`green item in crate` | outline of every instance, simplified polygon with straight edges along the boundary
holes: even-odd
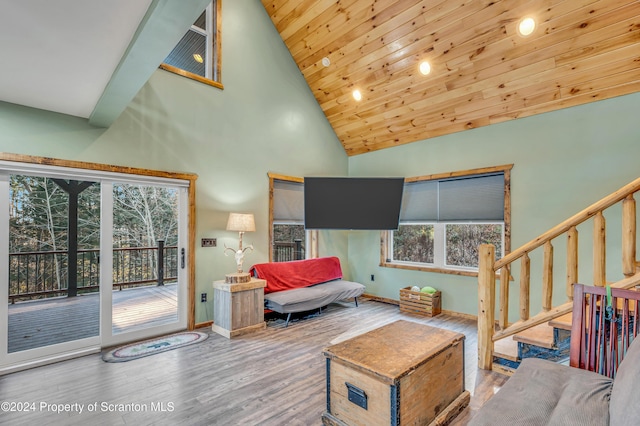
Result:
[[[425,286],[424,288],[423,286],[421,290],[420,290],[422,293],[433,294],[437,291],[436,289],[430,286]]]

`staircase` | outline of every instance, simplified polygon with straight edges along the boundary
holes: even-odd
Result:
[[[493,363],[494,367],[498,366],[505,374],[511,374],[518,366],[522,359],[531,357],[540,358],[562,363],[568,362],[571,330],[571,313],[569,313],[543,324],[535,326],[509,337],[494,342]]]
[[[585,209],[497,261],[495,259],[495,248],[491,245],[480,245],[479,267],[478,360],[479,369],[495,370],[510,374],[524,357],[538,357],[561,361],[568,357],[573,288],[574,283],[581,282],[578,277],[579,265],[593,265],[592,273],[582,281],[598,286],[610,285],[615,288],[631,288],[640,284],[640,271],[636,257],[636,203],[633,195],[640,190],[639,178]],[[605,211],[616,204],[621,212],[622,234],[615,243],[622,246],[621,252],[622,276],[609,281],[606,275],[607,245],[606,230]],[[566,280],[560,285],[554,285],[554,246],[560,238],[566,238]],[[537,314],[531,316],[531,277],[532,259],[541,258],[541,283],[533,290],[541,292],[541,305]],[[591,246],[579,252],[577,225],[592,221]],[[509,291],[519,291],[518,321],[509,322]],[[554,291],[566,292],[567,302],[557,306],[552,305]],[[540,251],[540,256],[529,255]],[[496,306],[499,307],[496,320]]]

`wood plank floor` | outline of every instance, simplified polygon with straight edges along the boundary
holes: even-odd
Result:
[[[9,339],[8,343],[9,353],[95,336],[99,335],[99,293],[94,293],[70,298],[63,297],[24,302],[9,305]],[[162,286],[152,286],[140,287],[113,292],[113,334],[119,333],[177,321],[177,284],[170,284]]]
[[[413,321],[465,333],[465,386],[474,394],[470,407],[455,420],[455,425],[464,425],[477,409],[506,379],[502,376],[477,370],[477,335],[475,322],[445,315],[429,318],[400,313],[397,306],[363,299],[358,309],[351,303],[332,304],[320,315],[293,322],[285,329],[283,319],[269,321],[265,330],[230,340],[213,333],[202,343],[123,363],[106,363],[96,354],[0,377],[0,401],[35,403],[34,410],[19,412],[0,412],[0,423],[10,425],[31,425],[45,422],[49,425],[176,425],[321,425],[321,415],[325,410],[325,364],[322,348],[399,319]],[[47,404],[77,404],[68,406],[70,412],[54,413]]]

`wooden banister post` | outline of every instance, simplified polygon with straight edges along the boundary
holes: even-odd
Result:
[[[577,228],[574,226],[570,228],[567,234],[567,268],[566,291],[568,300],[573,300],[573,284],[578,282],[578,233]]]
[[[520,318],[523,322],[529,319],[530,313],[530,259],[527,252],[521,258],[520,287]]]
[[[478,294],[478,368],[488,370],[492,370],[493,352],[493,344],[492,337],[494,333],[495,297],[495,274],[494,270],[495,258],[495,246],[488,244],[481,244],[479,248]]]
[[[623,274],[628,277],[634,275],[636,272],[636,203],[633,194],[631,194],[622,202],[622,245],[623,267]]]
[[[594,268],[593,273],[594,285],[602,287],[606,285],[606,228],[605,219],[601,211],[594,216],[593,243],[593,258]]]
[[[500,330],[508,327],[509,286],[510,274],[510,265],[506,265],[501,268],[500,275],[500,298],[499,321]]]
[[[543,274],[542,291],[543,295],[542,300],[542,309],[546,312],[550,310],[552,306],[553,286],[553,254],[554,250],[550,240],[544,244],[543,267]]]

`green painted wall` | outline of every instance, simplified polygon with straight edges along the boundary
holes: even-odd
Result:
[[[218,248],[196,249],[196,293],[207,292],[211,301],[211,282],[234,270],[233,258],[223,256],[223,243],[235,247],[238,235],[224,231],[228,211],[244,211],[256,213],[257,232],[246,234],[245,241],[255,246],[245,265],[268,260],[268,172],[292,175],[412,176],[513,163],[512,186],[512,247],[517,247],[638,176],[640,152],[639,93],[366,154],[348,159],[259,0],[229,0],[223,2],[223,91],[162,71],[156,72],[110,129],[95,128],[78,118],[0,103],[0,151],[136,167],[197,173],[199,177],[197,184],[197,238],[218,237]],[[347,278],[367,284],[367,292],[397,300],[399,287],[428,284],[442,289],[444,309],[477,314],[476,278],[379,268],[379,233],[363,231],[328,231],[320,234],[321,255],[339,255]],[[196,323],[212,319],[211,308],[197,302]],[[613,242],[619,233],[619,214],[606,215]],[[556,246],[556,265],[564,265],[562,242]],[[581,229],[581,247],[590,239],[589,229]],[[532,272],[534,283],[539,276],[534,256]],[[610,262],[611,277],[619,273],[619,266]],[[556,268],[556,282],[562,283],[564,271]],[[607,250],[611,258],[620,250],[614,245]],[[539,295],[533,297],[533,306],[539,302]]]
[[[348,158],[259,0],[234,0],[223,2],[223,91],[161,70],[156,72],[114,124],[108,130],[91,127],[82,119],[0,103],[0,151],[145,168],[196,173],[199,177],[197,183],[197,241],[204,237],[218,238],[218,248],[196,248],[196,295],[207,291],[210,302],[206,305],[196,301],[196,323],[212,319],[212,282],[235,270],[234,258],[223,255],[224,245],[237,248],[237,233],[224,231],[229,211],[254,212],[256,219],[256,232],[245,234],[245,244],[253,244],[256,250],[246,256],[245,270],[252,264],[268,261],[268,172],[295,176],[316,175],[347,175]],[[347,235],[325,232],[320,235],[320,253],[341,256],[346,270]]]
[[[503,123],[349,158],[349,174],[353,176],[415,176],[513,163],[511,187],[512,193],[512,249],[520,246],[591,204],[640,176],[640,124],[638,112],[640,108],[640,93]],[[365,283],[369,293],[398,300],[400,288],[411,285],[431,285],[443,291],[443,309],[477,315],[477,278],[379,267],[379,233],[358,231],[349,233],[349,263],[354,280]],[[620,279],[620,209],[615,209],[606,214],[609,240],[607,250],[609,279]],[[591,225],[580,227],[581,265],[580,280],[586,283],[590,280],[592,254],[588,245],[591,240]],[[554,281],[561,289],[564,284],[566,246],[564,240],[555,241],[555,267]],[[537,312],[540,306],[540,290],[541,260],[535,255],[532,259],[532,289],[532,312]],[[517,300],[517,271],[512,287],[511,298]],[[562,291],[554,293],[556,303],[564,301]],[[375,282],[370,281],[370,274],[375,274]]]

